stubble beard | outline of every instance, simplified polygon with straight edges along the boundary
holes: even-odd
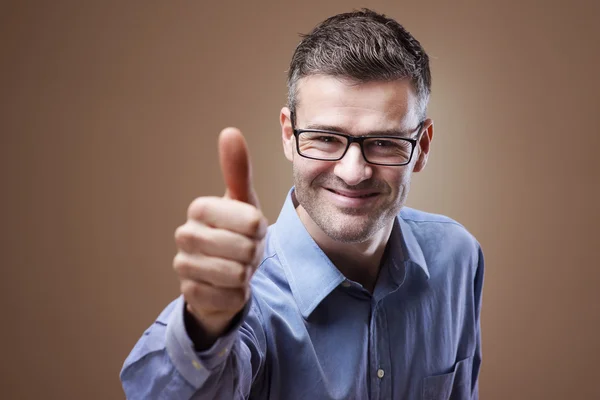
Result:
[[[341,243],[358,243],[365,242],[386,226],[391,223],[402,207],[408,187],[404,185],[397,200],[392,205],[388,204],[381,205],[375,209],[365,210],[349,208],[340,209],[319,196],[319,190],[327,190],[322,188],[324,182],[328,180],[327,177],[320,177],[308,183],[294,167],[295,197],[315,224],[330,238]],[[385,184],[373,182],[367,184],[362,183],[360,189],[369,188],[382,188]]]

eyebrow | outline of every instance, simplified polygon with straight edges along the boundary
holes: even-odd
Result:
[[[393,129],[372,131],[362,135],[357,136],[389,136],[406,137],[410,137],[418,128],[418,127],[413,130],[409,132]],[[347,133],[347,131],[337,126],[332,125],[314,124],[309,124],[304,128],[297,128],[300,129],[312,129],[316,130],[329,131],[341,133]]]

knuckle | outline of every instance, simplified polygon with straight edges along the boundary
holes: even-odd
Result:
[[[187,211],[187,215],[188,219],[193,219],[202,221],[205,218],[208,211],[208,201],[206,197],[198,197],[191,202],[189,206]]]
[[[192,281],[188,280],[183,280],[180,285],[180,290],[187,302],[194,304],[197,304],[201,294],[201,291],[199,285]]]
[[[176,240],[184,234],[185,224],[176,228],[176,229],[174,232],[174,236],[175,240]]]
[[[250,234],[254,236],[258,235],[261,229],[263,218],[262,213],[261,215],[260,211],[256,210],[249,218],[249,220],[248,225]]]
[[[257,246],[256,242],[252,240],[246,240],[248,241],[244,241],[243,248],[243,255],[244,259],[248,261],[252,261],[256,252]]]
[[[264,240],[260,240],[262,241],[257,245],[257,249],[254,254],[252,261],[254,268],[257,268],[258,266],[261,262],[263,258],[264,246]]]
[[[213,265],[215,272],[216,270],[215,276],[219,276],[219,282],[223,283],[223,287],[238,288],[243,287],[245,280],[245,272],[246,267],[241,263],[237,261],[226,259],[219,259],[219,262],[215,265]]]
[[[211,229],[200,229],[197,227],[192,226],[190,227],[184,227],[179,231],[177,233],[175,239],[176,245],[179,249],[188,253],[197,254],[203,253],[207,249],[215,245],[215,241],[211,234]]]
[[[247,285],[249,280],[251,268],[250,266],[244,266],[241,270],[241,271],[239,275],[240,283],[246,285]]]
[[[252,232],[253,233],[255,233],[260,225],[261,216],[259,211],[255,208],[248,216],[248,226]]]
[[[189,243],[195,253],[204,253],[208,249],[216,245],[214,238],[211,238],[209,232],[195,232],[191,234],[189,239]]]
[[[177,247],[181,249],[189,249],[191,235],[188,229],[184,226],[179,227],[175,232],[175,242]]]
[[[242,266],[237,268],[237,270],[234,275],[235,279],[235,283],[239,285],[244,285],[246,282],[246,275],[247,275],[246,271],[248,267]]]
[[[191,265],[188,259],[183,254],[179,253],[176,253],[178,254],[174,257],[173,264],[173,268],[179,276],[184,276],[188,275]]]
[[[172,266],[175,271],[178,272],[178,270],[180,267],[181,260],[181,256],[179,252],[174,256],[172,263]]]

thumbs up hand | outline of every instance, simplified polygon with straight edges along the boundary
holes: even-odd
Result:
[[[220,163],[227,189],[224,197],[198,197],[188,207],[187,222],[175,231],[175,240],[178,250],[173,262],[173,266],[180,280],[180,289],[186,302],[187,312],[191,314],[203,333],[205,347],[209,347],[228,327],[233,319],[244,307],[250,296],[249,281],[262,258],[264,247],[264,239],[268,225],[266,219],[259,209],[258,200],[251,181],[251,167],[246,143],[240,131],[234,128],[226,128],[221,133],[219,139],[219,149]]]

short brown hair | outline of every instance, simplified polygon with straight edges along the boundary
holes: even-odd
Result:
[[[300,78],[312,75],[326,75],[347,78],[357,82],[382,81],[390,81],[400,79],[409,79],[412,83],[419,100],[419,111],[421,118],[425,116],[431,88],[431,77],[429,65],[429,57],[421,45],[404,27],[394,20],[368,9],[335,15],[318,24],[308,35],[302,35],[302,40],[295,49],[290,65],[287,82],[288,88],[288,106],[294,114],[297,104],[297,84]]]

